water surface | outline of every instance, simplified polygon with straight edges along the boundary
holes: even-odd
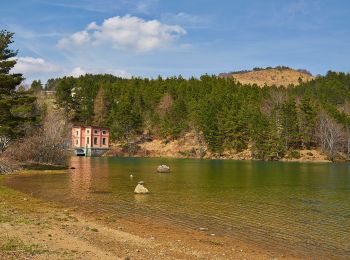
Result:
[[[322,253],[339,257],[350,257],[350,164],[306,163],[300,163],[179,159],[121,158],[95,158],[73,157],[71,163],[77,169],[71,170],[66,174],[48,175],[14,176],[6,180],[7,185],[48,201],[58,202],[112,215],[127,216],[144,216],[160,221],[165,220],[196,229],[200,227],[208,227],[210,232],[243,238],[262,245],[279,246],[286,249]],[[134,195],[133,190],[139,180],[145,181],[145,186],[152,192],[148,195]],[[173,171],[169,174],[159,174],[154,171],[159,164],[168,164]],[[130,178],[131,173],[135,178]]]

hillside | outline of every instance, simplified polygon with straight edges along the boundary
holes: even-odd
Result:
[[[110,127],[113,142],[121,144],[121,150],[131,154],[154,156],[186,155],[207,158],[226,157],[227,151],[238,153],[245,159],[278,160],[285,158],[302,158],[301,150],[321,150],[332,159],[349,154],[348,145],[350,118],[348,110],[350,102],[350,74],[330,72],[323,76],[292,88],[271,88],[249,87],[238,83],[234,80],[205,75],[197,79],[170,78],[144,79],[139,78],[125,79],[117,78],[110,75],[86,75],[78,78],[68,77],[57,79],[56,94],[56,104],[62,108],[75,124],[91,124]],[[290,69],[279,69],[285,74]],[[326,142],[329,138],[333,139],[331,145]],[[72,91],[77,94],[72,96]]]
[[[255,84],[259,86],[263,86],[266,85],[270,86],[274,85],[279,86],[299,85],[299,78],[304,82],[314,79],[314,77],[308,72],[304,70],[297,70],[285,67],[277,67],[275,68],[271,68],[261,69],[257,68],[250,71],[245,71],[229,73],[223,73],[218,76],[221,77],[226,78],[230,77],[234,78],[238,81],[243,84]]]

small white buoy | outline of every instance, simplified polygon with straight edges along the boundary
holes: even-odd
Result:
[[[133,176],[134,175],[130,174],[130,178],[133,178]]]

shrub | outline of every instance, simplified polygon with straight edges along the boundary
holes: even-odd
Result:
[[[25,137],[11,144],[8,149],[4,152],[4,156],[22,164],[29,164],[27,163],[36,164],[61,165],[66,165],[68,156],[68,154],[64,146],[66,127],[65,123],[57,112],[50,112],[45,118],[42,126],[40,127],[30,129],[27,133]]]
[[[66,150],[64,148],[62,143],[56,140],[48,138],[43,131],[39,131],[38,134],[27,136],[25,139],[18,141],[9,147],[7,151],[5,152],[5,156],[21,163],[47,164],[56,165],[62,165],[66,164],[67,154]]]
[[[0,158],[0,175],[10,173],[18,169],[19,168],[17,164],[18,163],[13,162],[6,158]]]
[[[291,152],[290,150],[289,157],[295,159],[300,159],[301,155],[300,152],[296,150],[292,150]]]

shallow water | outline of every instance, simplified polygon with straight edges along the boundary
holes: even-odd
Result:
[[[48,201],[53,201],[76,206],[98,213],[131,217],[144,216],[160,221],[165,220],[192,228],[207,227],[211,233],[230,235],[271,247],[282,247],[287,250],[305,252],[316,252],[337,257],[350,257],[350,164],[302,163],[181,159],[119,158],[95,158],[73,157],[70,165],[77,168],[65,174],[48,175],[12,176],[6,180],[6,185],[17,189]],[[133,190],[140,179],[144,181],[151,194],[147,195],[134,195]],[[159,164],[168,164],[173,171],[169,174],[159,174],[154,171]]]

